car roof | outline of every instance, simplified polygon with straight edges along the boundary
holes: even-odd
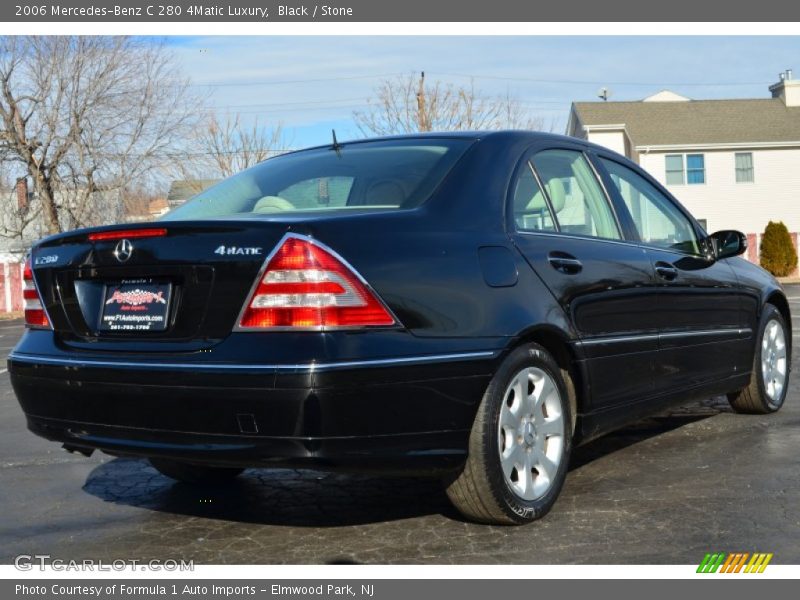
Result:
[[[405,134],[362,138],[337,142],[343,146],[362,143],[420,139],[465,139],[470,140],[499,139],[506,138],[509,142],[513,142],[528,139],[533,142],[539,140],[547,140],[565,142],[582,145],[586,147],[600,147],[580,139],[563,135],[529,130],[493,130],[489,131],[454,131],[432,132],[418,132]],[[329,144],[311,146],[283,154],[292,154],[312,150],[331,148],[333,141]]]

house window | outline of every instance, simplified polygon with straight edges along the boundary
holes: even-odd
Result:
[[[753,157],[752,153],[735,153],[735,167],[736,183],[746,183],[754,181],[754,174]]]
[[[687,184],[705,184],[705,178],[704,155],[700,154],[690,154],[686,156],[687,178]]]
[[[685,155],[677,154],[672,155],[666,155],[665,159],[666,171],[666,185],[701,184],[705,184],[705,177],[704,154],[689,154]]]
[[[666,181],[667,185],[681,185],[685,183],[684,178],[684,168],[683,155],[677,154],[679,155],[666,155]]]

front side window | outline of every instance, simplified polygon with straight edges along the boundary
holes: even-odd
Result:
[[[585,156],[580,152],[569,150],[546,150],[535,155],[531,162],[544,188],[549,207],[554,213],[555,225],[561,233],[565,233],[611,239],[622,239],[616,220],[603,190]]]
[[[665,195],[643,177],[631,169],[608,159],[600,158],[630,213],[642,241],[655,246],[696,255],[700,253],[696,235],[691,222]]]
[[[754,182],[754,172],[753,157],[752,153],[735,153],[735,174],[737,183],[750,183]]]
[[[426,201],[473,141],[466,139],[442,138],[408,138],[395,140],[344,144],[337,148],[329,147],[298,152],[272,158],[227,179],[195,196],[183,205],[164,216],[162,220],[178,220],[242,218],[268,214],[293,214],[306,212],[355,210],[373,211],[414,208]]]

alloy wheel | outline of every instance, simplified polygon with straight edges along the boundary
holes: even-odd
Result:
[[[774,404],[781,404],[783,391],[786,381],[787,369],[787,353],[785,332],[782,325],[777,320],[773,319],[767,323],[762,337],[761,358],[761,370],[764,389],[767,395]]]
[[[528,501],[540,498],[551,488],[564,453],[565,423],[559,391],[554,379],[543,370],[533,366],[521,370],[513,377],[505,392],[498,422],[498,438],[500,461],[506,483],[517,496]]]

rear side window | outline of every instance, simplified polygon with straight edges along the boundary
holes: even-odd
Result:
[[[531,162],[543,185],[549,202],[549,206],[555,214],[556,226],[560,232],[609,239],[621,239],[620,231],[604,192],[586,158],[581,152],[569,150],[547,150],[536,154]]]
[[[337,150],[332,147],[299,152],[273,158],[229,178],[195,196],[186,203],[164,216],[162,220],[185,220],[244,217],[271,214],[288,214],[339,210],[373,211],[414,208],[426,201],[473,141],[463,139],[422,138],[343,144]]]
[[[513,205],[514,217],[518,230],[555,232],[556,229],[550,208],[542,190],[534,176],[530,163],[526,162],[519,173],[514,190]]]

